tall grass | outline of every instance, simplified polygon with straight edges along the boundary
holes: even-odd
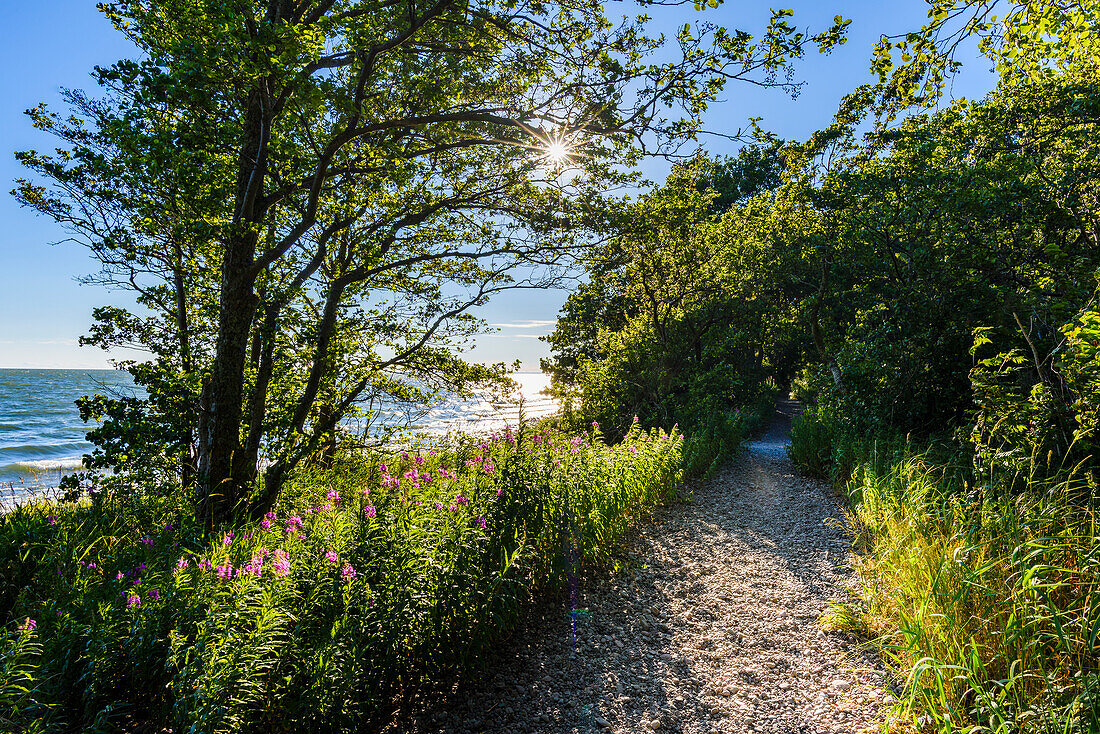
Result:
[[[190,517],[189,503],[182,497],[100,498],[83,504],[30,504],[0,518],[0,599],[8,630],[0,649],[0,722],[48,731],[129,729],[141,723],[193,732],[353,731],[383,717],[394,700],[473,665],[514,626],[520,609],[534,590],[561,584],[583,564],[603,562],[625,529],[677,490],[682,474],[680,436],[634,428],[612,448],[595,428],[579,436],[543,435],[526,428],[477,443],[386,456],[344,457],[333,467],[305,472],[283,495],[276,511],[257,523],[226,529],[205,538]]]
[[[1022,493],[1010,492],[1014,478],[994,476],[977,487],[970,480],[966,460],[894,443],[862,448],[863,456],[834,474],[849,475],[843,485],[851,501],[850,520],[858,552],[856,598],[833,609],[832,623],[875,637],[881,644],[887,661],[904,688],[903,704],[921,729],[940,732],[1009,732],[1079,733],[1100,731],[1100,534],[1097,494],[1084,474],[1034,482]],[[818,456],[815,445],[803,446],[805,455]],[[820,440],[820,431],[802,433]],[[848,447],[850,457],[862,452]]]

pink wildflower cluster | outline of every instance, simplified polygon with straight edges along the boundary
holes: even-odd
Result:
[[[347,563],[344,563],[341,572],[343,577],[346,581],[350,581],[357,577],[357,572],[354,567]]]
[[[267,548],[260,548],[251,558],[248,564],[237,570],[237,575],[251,575],[254,577],[259,578],[262,574],[264,559],[268,553]]]
[[[275,549],[272,554],[272,568],[275,574],[280,577],[288,575],[290,570],[289,556],[287,552],[281,549]]]
[[[330,549],[325,553],[325,557],[328,562],[333,564],[337,563],[338,559],[338,555],[335,551]]]
[[[376,517],[377,513],[376,508],[371,505],[367,505],[364,509],[364,516],[368,518]]]
[[[24,621],[19,625],[18,630],[22,632],[29,632],[35,630],[37,626],[37,622],[33,619],[29,617],[25,617]]]

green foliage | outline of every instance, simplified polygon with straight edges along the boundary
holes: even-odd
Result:
[[[1096,222],[1095,189],[1100,172],[1095,165],[1096,107],[1100,94],[1091,74],[1073,73],[1035,83],[1004,86],[980,104],[962,102],[931,116],[914,116],[890,131],[874,134],[844,162],[820,173],[819,183],[803,192],[820,211],[820,225],[802,244],[803,259],[819,272],[819,291],[806,301],[818,366],[812,373],[813,393],[856,432],[942,433],[967,424],[975,407],[969,371],[974,366],[971,349],[976,329],[992,343],[980,355],[1013,352],[1032,364],[1018,362],[1020,385],[1042,383],[1061,401],[1051,368],[1062,341],[1061,327],[1092,298],[1100,249],[1091,231]]]
[[[861,554],[856,570],[859,581],[855,602],[845,602],[830,615],[834,623],[877,637],[891,668],[904,686],[904,704],[916,723],[940,732],[1092,732],[1100,725],[1100,666],[1095,655],[1100,607],[1100,532],[1096,494],[1083,490],[1081,476],[1032,483],[1025,494],[1007,491],[1015,477],[993,474],[993,484],[977,488],[967,482],[966,461],[950,461],[905,447],[880,447],[864,447],[846,487],[853,504],[850,520]]]
[[[28,617],[38,621],[36,631],[7,633],[0,643],[0,715],[17,727],[37,725],[44,731],[127,728],[136,724],[206,732],[257,732],[298,727],[306,730],[355,731],[384,715],[394,696],[415,686],[443,684],[454,672],[476,667],[486,648],[508,633],[532,593],[561,584],[579,569],[568,560],[571,546],[582,565],[606,564],[617,540],[638,519],[675,494],[683,476],[681,436],[634,427],[612,448],[597,429],[573,436],[527,425],[489,438],[388,455],[337,455],[328,469],[313,463],[291,484],[271,514],[208,536],[191,514],[187,496],[115,493],[90,502],[29,504],[0,517],[0,557],[7,588],[0,613],[10,629]]]
[[[743,439],[747,426],[739,411],[755,415],[760,396],[775,397],[764,381],[789,365],[775,363],[791,334],[781,309],[793,307],[779,273],[779,247],[768,226],[771,199],[763,195],[751,201],[747,198],[778,182],[776,150],[745,154],[735,161],[713,162],[703,158],[675,167],[666,184],[641,198],[622,218],[619,237],[589,261],[590,282],[567,301],[555,332],[548,338],[555,357],[546,365],[553,375],[555,389],[584,421],[594,420],[621,431],[636,417],[645,425],[679,425],[688,437],[686,453],[689,474],[706,474]],[[715,215],[715,206],[726,197],[742,206]]]
[[[825,423],[815,410],[804,410],[792,422],[789,451],[790,458],[801,471],[809,476],[826,480],[830,479],[833,467],[833,429]]]

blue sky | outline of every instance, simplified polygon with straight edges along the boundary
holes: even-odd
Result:
[[[95,10],[95,0],[50,0],[43,2],[9,4],[0,33],[0,88],[0,297],[0,367],[107,368],[112,354],[77,345],[77,338],[88,330],[92,307],[105,304],[127,305],[128,294],[78,284],[75,279],[96,269],[94,263],[80,246],[70,243],[53,244],[66,234],[51,222],[19,207],[8,192],[22,173],[12,154],[16,150],[53,148],[54,140],[30,127],[22,111],[42,101],[58,106],[60,88],[92,88],[90,69],[133,54],[130,46]],[[728,84],[722,101],[709,109],[707,127],[717,131],[737,130],[750,117],[763,116],[762,126],[783,137],[797,140],[828,124],[841,96],[869,78],[868,68],[871,48],[880,35],[915,30],[924,21],[927,7],[921,0],[825,2],[787,2],[781,5],[795,9],[794,22],[815,32],[829,25],[836,13],[852,19],[848,43],[825,57],[812,52],[797,65],[798,78],[808,82],[797,99],[746,84]],[[501,295],[479,313],[500,330],[479,340],[471,357],[483,362],[522,360],[524,370],[537,369],[539,357],[547,355],[546,345],[536,337],[549,332],[567,293],[522,291]],[[651,13],[671,34],[685,22],[700,20],[757,33],[766,23],[774,3],[728,0],[717,9],[696,13],[690,8],[659,8]],[[976,58],[953,86],[954,97],[981,97],[995,82],[986,62]],[[707,148],[714,153],[734,153],[734,144],[715,137]],[[644,169],[649,178],[660,179],[667,167],[657,161]],[[621,11],[609,7],[611,17]]]

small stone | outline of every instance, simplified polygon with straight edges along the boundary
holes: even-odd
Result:
[[[597,725],[603,728],[611,728],[611,723],[607,720],[601,717],[597,716],[594,720]]]
[[[848,681],[838,679],[830,682],[830,688],[837,691],[844,691],[849,689],[851,685]]]

